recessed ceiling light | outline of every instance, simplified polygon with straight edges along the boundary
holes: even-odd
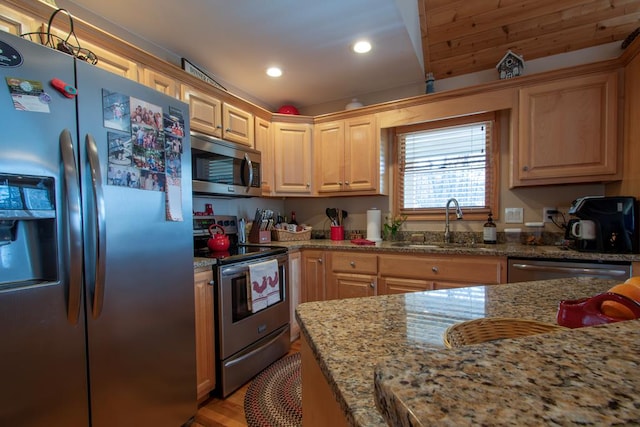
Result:
[[[353,46],[353,51],[357,53],[366,53],[370,51],[372,47],[370,42],[369,42],[365,40],[363,40],[356,42]]]
[[[271,77],[279,77],[282,75],[282,71],[280,68],[276,67],[271,67],[266,70],[267,75],[268,75]]]

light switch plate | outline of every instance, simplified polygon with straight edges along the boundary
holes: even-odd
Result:
[[[505,208],[505,213],[504,217],[505,219],[505,223],[523,223],[523,208]]]

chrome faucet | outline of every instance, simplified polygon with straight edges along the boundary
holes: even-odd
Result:
[[[446,202],[445,213],[445,226],[444,239],[445,243],[451,243],[451,237],[449,221],[449,208],[451,203],[455,204],[456,214],[456,219],[460,221],[463,217],[463,214],[458,202],[455,198],[451,198]]]

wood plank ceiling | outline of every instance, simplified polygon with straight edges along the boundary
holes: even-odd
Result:
[[[432,71],[436,79],[456,76],[493,68],[509,49],[523,57],[525,61],[533,59],[623,40],[640,26],[640,0],[422,0],[418,0],[422,37],[422,45],[426,72]]]

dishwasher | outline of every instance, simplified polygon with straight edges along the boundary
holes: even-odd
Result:
[[[516,258],[509,258],[508,262],[507,281],[510,283],[528,281],[545,280],[562,278],[581,277],[590,277],[604,279],[612,279],[621,281],[621,282],[632,276],[631,262],[611,262],[605,263],[593,261],[561,260],[538,259]]]

